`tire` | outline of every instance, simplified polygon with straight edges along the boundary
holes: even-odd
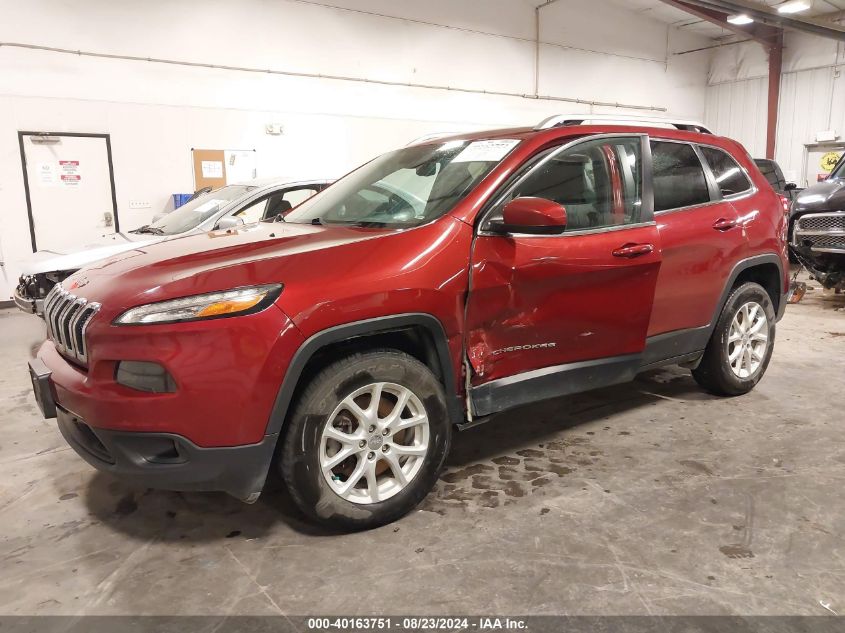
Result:
[[[774,348],[776,315],[769,295],[763,287],[753,282],[748,282],[737,287],[730,293],[698,367],[691,372],[696,382],[709,392],[721,396],[735,396],[747,393],[755,387],[766,371]],[[765,348],[760,338],[765,335]],[[761,324],[761,313],[766,321]],[[747,332],[742,331],[743,326],[747,328]]]
[[[317,522],[336,529],[359,530],[374,528],[396,520],[417,506],[433,487],[441,471],[450,448],[451,428],[443,386],[427,366],[403,352],[385,349],[353,354],[333,363],[317,374],[304,389],[287,424],[279,462],[283,478],[293,500],[304,513]],[[397,413],[400,397],[408,403]],[[333,466],[343,451],[349,456]],[[371,407],[376,394],[380,394],[377,407]],[[391,429],[405,427],[394,433]]]

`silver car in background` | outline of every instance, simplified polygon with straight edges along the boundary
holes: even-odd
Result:
[[[44,299],[53,286],[83,267],[116,254],[147,245],[192,234],[257,222],[274,220],[330,184],[329,180],[307,180],[294,182],[277,178],[256,180],[228,185],[201,195],[149,224],[130,231],[106,235],[95,243],[86,245],[72,252],[37,251],[25,265],[14,294],[15,304],[24,312],[42,315]]]

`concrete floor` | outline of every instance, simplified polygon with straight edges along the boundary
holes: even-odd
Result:
[[[185,494],[138,489],[95,472],[66,446],[52,422],[42,420],[31,397],[25,363],[43,335],[40,321],[6,309],[0,312],[0,614],[529,614],[828,614],[819,602],[845,613],[845,446],[843,428],[845,357],[845,297],[824,296],[817,289],[786,313],[768,375],[750,396],[719,400],[700,392],[687,372],[675,368],[642,375],[635,383],[528,408],[457,436],[449,468],[422,508],[395,524],[367,533],[340,536],[323,533],[303,521],[282,491],[266,494],[252,507],[218,494]]]

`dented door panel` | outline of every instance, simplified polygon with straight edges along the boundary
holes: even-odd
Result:
[[[474,386],[498,378],[554,365],[641,352],[644,348],[661,258],[658,232],[653,223],[597,232],[550,237],[481,235],[476,239],[472,260],[472,283],[467,315],[467,352],[474,374]],[[652,244],[653,252],[633,257],[614,256],[613,252],[628,244]]]

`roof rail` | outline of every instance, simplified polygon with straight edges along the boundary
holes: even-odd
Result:
[[[695,121],[681,120],[670,118],[623,114],[594,114],[581,113],[577,114],[566,114],[550,116],[533,128],[539,130],[549,129],[560,126],[571,126],[587,124],[594,122],[600,122],[606,124],[657,124],[675,127],[680,130],[711,134],[713,133],[702,124]]]

